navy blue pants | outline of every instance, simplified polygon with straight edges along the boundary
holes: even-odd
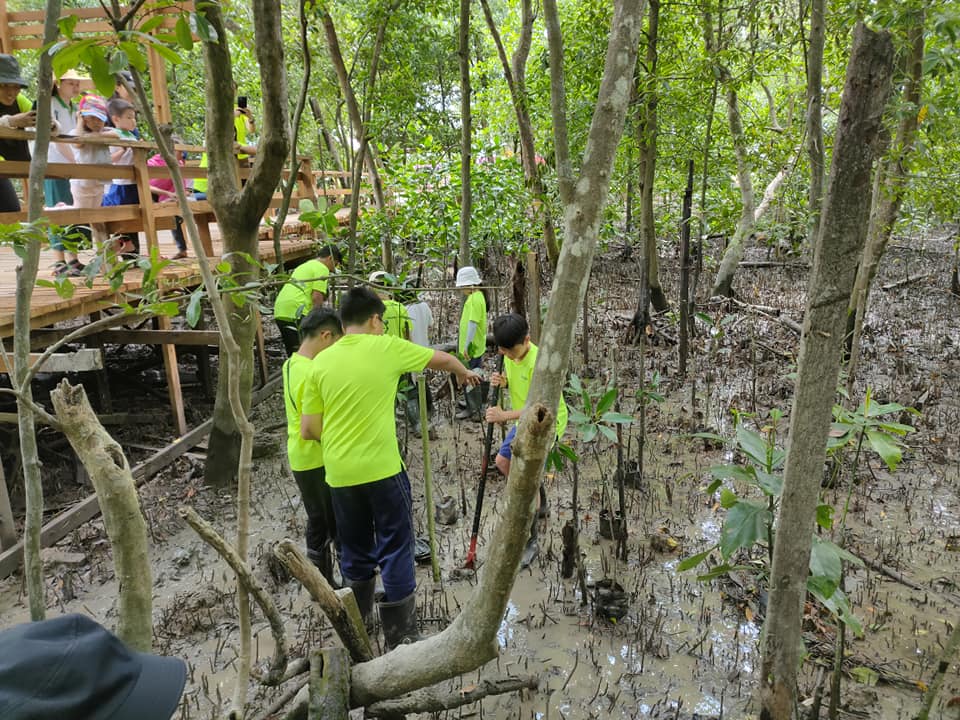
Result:
[[[399,601],[414,592],[416,587],[413,545],[412,500],[409,480],[405,470],[396,475],[369,483],[348,487],[330,487],[340,544],[340,566],[343,577],[348,580],[361,581],[370,579],[379,565],[387,602]]]

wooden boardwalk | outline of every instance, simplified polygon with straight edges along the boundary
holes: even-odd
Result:
[[[84,284],[85,277],[72,278],[75,290],[71,298],[62,298],[53,287],[35,287],[31,304],[31,329],[42,328],[59,322],[87,316],[131,298],[135,298],[142,286],[142,271],[129,269],[120,288],[115,291],[101,274],[89,288]],[[10,246],[0,247],[0,339],[13,336],[16,295],[16,269],[21,262]],[[162,272],[162,282],[172,290],[194,287],[201,283],[198,264],[194,257],[174,261]],[[308,235],[300,236],[289,234],[281,240],[284,262],[313,255],[313,239]],[[51,280],[54,261],[52,252],[46,249],[41,255],[38,278]],[[171,258],[177,251],[170,232],[163,232],[159,235],[160,255]],[[267,239],[262,232],[259,250],[261,262],[276,262],[272,239]],[[218,262],[222,246],[217,226],[211,225],[215,257],[210,259],[214,265]],[[93,255],[93,251],[80,252],[80,260],[85,263]]]

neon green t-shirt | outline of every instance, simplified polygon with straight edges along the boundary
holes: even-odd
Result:
[[[385,310],[383,316],[384,326],[384,334],[394,336],[403,339],[408,339],[412,328],[412,322],[406,307],[400,303],[394,300],[384,300]]]
[[[236,141],[242,145],[247,145],[247,128],[244,116],[240,115],[235,117],[234,122]],[[195,192],[207,193],[208,189],[208,178],[195,178],[192,186]],[[201,156],[199,168],[209,168],[209,162],[208,153],[204,152]],[[238,154],[236,158],[241,159],[249,158],[249,155],[243,154]]]
[[[504,357],[504,370],[507,378],[511,409],[515,411],[522,410],[526,405],[538,352],[537,346],[531,342],[527,354],[518,362]],[[568,409],[561,394],[557,414],[557,438],[562,437],[568,423]]]
[[[484,353],[486,348],[487,326],[487,311],[485,299],[483,293],[478,290],[468,295],[464,305],[459,324],[459,335],[458,350],[461,355],[468,358],[474,358],[481,357]],[[477,323],[477,330],[468,348],[467,343],[467,335],[470,321]]]
[[[348,334],[314,358],[310,377],[305,386],[302,412],[306,415],[322,414],[322,437],[327,482],[332,487],[348,487],[377,481],[398,474],[403,467],[397,441],[395,417],[395,401],[399,379],[404,373],[422,371],[433,357],[433,350],[388,335]]]
[[[313,306],[312,293],[316,292],[327,293],[327,278],[330,274],[329,267],[318,259],[314,259],[303,263],[293,271],[288,282],[283,286],[278,294],[274,307],[274,317],[281,320],[296,321],[301,317],[309,313]]]
[[[306,440],[301,437],[301,412],[304,387],[312,369],[312,359],[295,352],[283,365],[283,377],[284,395],[288,434],[287,449],[291,470],[298,471],[312,470],[323,466],[323,457],[321,443],[314,440]]]

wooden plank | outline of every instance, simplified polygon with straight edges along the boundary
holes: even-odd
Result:
[[[176,351],[176,346],[171,344],[162,344],[161,348],[173,418],[175,427],[180,435],[186,434],[187,428]],[[158,316],[155,320],[156,324],[160,330],[169,331],[172,324],[169,316]]]
[[[139,204],[144,231],[147,237],[147,247],[151,251],[155,248],[159,249],[156,220],[154,213],[154,204],[150,187],[147,162],[148,158],[148,151],[142,148],[135,148],[133,165],[136,173],[136,178],[139,195]]]
[[[45,360],[39,371],[52,373],[83,372],[104,369],[102,353],[97,348],[86,348],[74,352],[66,353],[55,353]],[[13,370],[7,366],[5,358],[0,354],[0,373],[9,374]],[[42,353],[30,353],[30,363],[32,367],[40,358]]]
[[[163,421],[163,416],[156,413],[143,413],[129,412],[117,413],[109,412],[107,413],[98,413],[97,418],[104,426],[115,425],[148,424],[154,424]],[[5,424],[18,424],[18,413],[10,412],[0,412],[0,423]],[[38,417],[36,420],[37,424],[44,424],[43,419]]]
[[[10,54],[12,50],[10,33],[9,14],[7,8],[7,0],[0,0],[0,53]]]
[[[132,471],[135,483],[139,486],[178,457],[182,456],[209,434],[214,422],[210,419],[186,433],[152,457],[134,467]],[[98,515],[100,511],[96,493],[81,501],[68,510],[51,519],[41,530],[41,547],[48,547],[63,539],[66,535]],[[23,540],[0,554],[0,579],[5,578],[21,566],[23,557]],[[282,377],[279,373],[265,385],[252,393],[251,406],[255,406],[264,399],[274,393],[280,385]]]

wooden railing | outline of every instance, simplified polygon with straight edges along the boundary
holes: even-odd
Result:
[[[116,147],[129,147],[133,149],[134,161],[132,165],[49,163],[44,177],[70,179],[96,179],[108,182],[115,179],[132,180],[138,188],[139,204],[92,208],[45,208],[43,216],[59,226],[95,224],[103,225],[108,233],[141,232],[146,233],[148,250],[158,245],[157,231],[175,227],[175,217],[183,214],[179,204],[173,201],[154,202],[150,185],[150,179],[171,179],[170,169],[165,166],[147,166],[147,159],[158,152],[157,146],[150,142],[120,140],[116,138],[86,136],[82,138],[63,136],[52,138],[51,142],[70,144],[90,143]],[[189,205],[197,222],[205,252],[212,256],[213,250],[209,224],[217,220],[209,201],[191,199]],[[310,159],[302,156],[297,174],[297,185],[290,207],[297,210],[300,199],[307,198],[316,201],[315,181]],[[0,177],[24,179],[28,176],[30,163],[22,161],[0,161]],[[207,178],[207,169],[188,163],[179,169],[185,179]],[[34,132],[0,128],[0,138],[33,140]],[[27,211],[0,213],[0,225],[27,221]],[[248,177],[251,170],[238,162],[237,173],[241,179]],[[196,153],[203,152],[203,147],[177,145],[176,149]],[[278,191],[272,199],[269,208],[280,208],[281,196]],[[284,170],[284,178],[289,177],[289,170]]]

